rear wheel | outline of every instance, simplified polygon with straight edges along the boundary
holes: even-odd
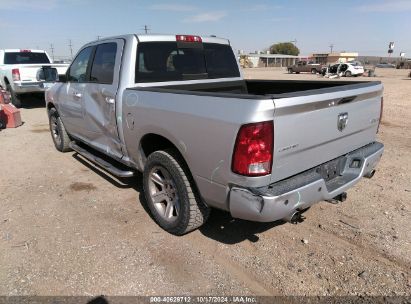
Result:
[[[175,235],[182,235],[196,229],[205,223],[208,218],[210,210],[204,203],[196,190],[195,185],[186,165],[177,152],[173,149],[169,149],[162,151],[156,151],[149,155],[143,174],[143,187],[148,206],[154,219],[161,228]]]
[[[317,70],[316,69],[312,69],[311,72],[311,74],[317,74]]]
[[[69,147],[70,139],[68,133],[67,133],[59,115],[56,109],[55,108],[51,108],[48,112],[50,129],[53,142],[57,150],[61,152],[67,152],[73,150]]]
[[[9,83],[7,86],[7,91],[10,93],[11,97],[11,102],[15,107],[19,108],[23,105],[22,104],[20,97],[17,93],[16,94]]]
[[[346,77],[351,77],[352,75],[353,74],[349,71],[346,71],[345,74]]]

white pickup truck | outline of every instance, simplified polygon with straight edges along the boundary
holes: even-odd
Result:
[[[42,67],[52,67],[57,69],[58,74],[65,74],[69,64],[51,64],[52,61],[49,56],[45,51],[41,50],[15,49],[8,49],[4,50],[0,50],[0,86],[10,92],[13,104],[17,107],[21,106],[20,94],[43,92],[46,91],[41,81],[37,81],[37,74]]]

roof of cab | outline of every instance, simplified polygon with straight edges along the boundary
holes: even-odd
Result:
[[[176,35],[166,34],[125,34],[127,35],[122,35],[109,37],[105,37],[101,39],[90,42],[87,44],[93,44],[97,42],[101,42],[105,40],[118,39],[127,39],[125,40],[132,39],[136,37],[137,37],[138,41],[141,42],[167,41],[176,41]],[[207,43],[211,43],[224,44],[229,45],[230,43],[228,39],[221,38],[213,36],[200,36],[203,42]],[[185,34],[183,35],[187,35],[189,34]]]
[[[3,49],[5,50],[0,50],[5,52],[7,53],[12,52],[14,53],[17,52],[22,52],[27,51],[37,53],[45,53],[45,51],[44,50],[30,49]]]

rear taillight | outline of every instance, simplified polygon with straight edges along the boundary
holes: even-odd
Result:
[[[202,38],[198,36],[188,35],[176,35],[176,41],[185,42],[202,42]]]
[[[383,104],[384,99],[385,98],[381,97],[380,110],[379,120],[377,129],[377,133],[379,132],[379,128],[382,120],[383,112]]]
[[[13,81],[20,81],[20,74],[19,69],[12,69],[12,77]]]
[[[250,176],[260,176],[270,174],[273,160],[273,153],[274,129],[272,120],[266,122],[262,122],[243,125],[240,129],[237,136],[233,154],[232,169],[233,172],[241,175]]]

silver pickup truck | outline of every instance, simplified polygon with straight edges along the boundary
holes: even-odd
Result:
[[[382,110],[382,86],[380,82],[306,81],[244,80],[228,40],[214,37],[183,35],[125,35],[92,42],[81,48],[64,77],[45,93],[52,137],[57,150],[64,152],[73,150],[110,173],[119,177],[131,177],[138,171],[143,172],[143,186],[145,198],[154,219],[161,227],[173,234],[180,235],[196,229],[207,220],[211,207],[229,211],[234,218],[265,222],[285,220],[295,223],[302,219],[301,213],[319,201],[339,202],[345,199],[347,191],[363,177],[371,178],[383,152],[383,145],[376,141]]]

